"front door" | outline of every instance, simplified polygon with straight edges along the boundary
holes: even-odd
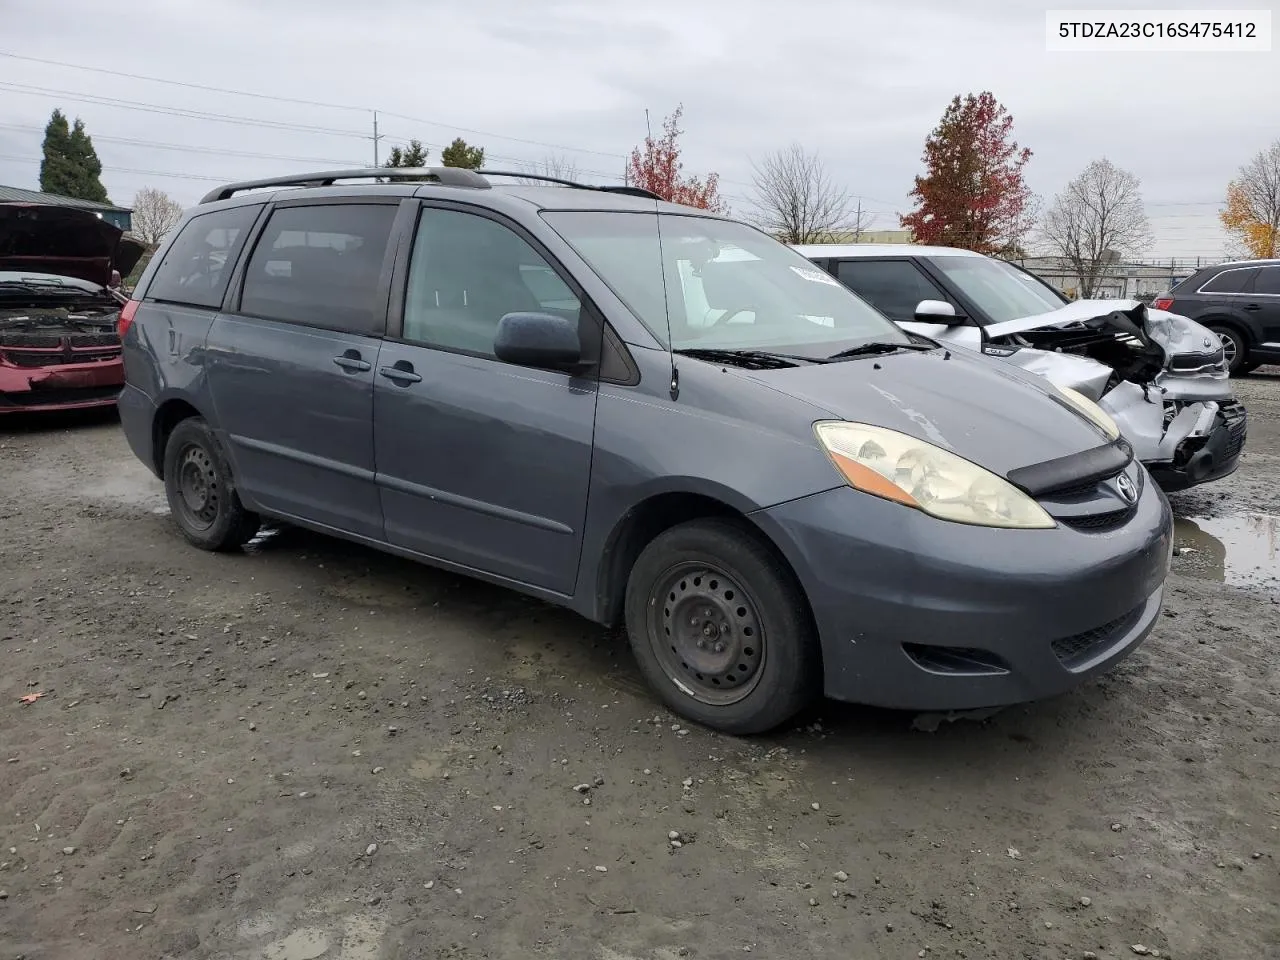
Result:
[[[499,321],[505,313],[524,311],[555,313],[578,321],[583,331],[584,355],[599,356],[600,329],[563,273],[517,228],[478,211],[428,206],[422,210],[408,267],[402,322],[383,345],[374,382],[374,411],[377,475],[388,542],[514,581],[569,595],[574,589],[589,487],[597,390],[597,378],[509,365],[494,358],[493,343]]]
[[[239,484],[251,503],[269,512],[380,540],[382,533],[381,508],[374,479],[373,388],[380,338],[384,327],[392,256],[387,252],[398,203],[306,203],[275,208],[247,260],[237,310],[218,315],[207,337],[208,380],[218,421],[233,457]]]

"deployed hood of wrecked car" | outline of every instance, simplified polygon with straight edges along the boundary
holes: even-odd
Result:
[[[105,286],[110,283],[113,268],[126,276],[137,263],[144,248],[134,240],[122,245],[124,234],[120,229],[88,210],[43,204],[0,203],[0,271],[27,271],[79,278]]]
[[[987,337],[997,337],[1036,330],[1063,327],[1116,313],[1125,314],[1141,328],[1148,338],[1170,354],[1214,352],[1220,347],[1220,339],[1205,327],[1183,316],[1149,307],[1140,301],[1129,299],[1111,300],[1078,300],[1049,312],[990,325],[983,329]]]
[[[1108,443],[1107,438],[1048,388],[1040,378],[1003,363],[995,363],[971,351],[941,349],[766,371],[735,371],[846,420],[890,428],[936,445],[998,473],[1073,454]]]

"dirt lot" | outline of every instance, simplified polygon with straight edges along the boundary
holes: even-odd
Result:
[[[644,693],[623,641],[563,612],[475,583],[297,531],[263,538],[240,556],[211,556],[186,547],[169,523],[158,484],[134,461],[111,417],[0,425],[0,958],[262,958],[266,960],[525,957],[607,960],[734,957],[1049,958],[1153,955],[1201,960],[1280,957],[1280,519],[1280,371],[1239,382],[1253,418],[1245,465],[1215,489],[1174,498],[1185,517],[1165,614],[1152,640],[1109,678],[1056,701],[914,731],[911,717],[828,704],[785,735],[745,742],[683,727]]]

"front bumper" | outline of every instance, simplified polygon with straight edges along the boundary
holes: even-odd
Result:
[[[1237,469],[1247,436],[1247,411],[1238,401],[1220,402],[1213,428],[1207,437],[1189,438],[1180,445],[1172,461],[1147,463],[1152,476],[1166,492],[1175,492],[1228,476]]]
[[[1031,701],[1062,693],[1119,662],[1145,639],[1158,617],[1172,549],[1172,518],[1168,503],[1156,485],[1147,481],[1130,520],[1118,529],[1090,533],[1063,525],[1051,530],[999,530],[939,521],[920,512],[843,487],[759,511],[751,516],[787,555],[810,600],[822,643],[826,692],[831,698],[891,708],[927,711],[971,709]]]
[[[81,409],[114,405],[124,383],[123,360],[118,359],[82,364],[70,364],[33,369],[0,363],[0,414],[21,412]]]

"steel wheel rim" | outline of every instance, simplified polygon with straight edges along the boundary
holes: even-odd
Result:
[[[217,521],[221,499],[221,488],[213,461],[207,450],[199,444],[192,443],[185,446],[180,453],[177,463],[177,499],[186,520],[194,527],[205,530]]]
[[[742,701],[756,689],[763,673],[767,640],[754,602],[738,579],[712,563],[685,562],[672,566],[657,579],[650,595],[650,645],[665,674],[687,695],[701,703],[714,706],[728,706]]]

